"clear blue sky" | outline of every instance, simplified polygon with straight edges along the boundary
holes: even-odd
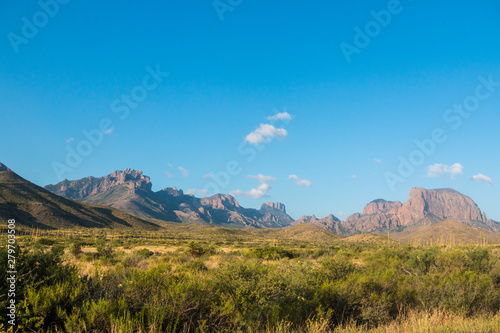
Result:
[[[393,1],[244,1],[229,9],[227,0],[219,1],[219,14],[211,1],[163,1],[159,2],[69,1],[47,16],[36,1],[5,2],[0,13],[0,103],[2,143],[0,147],[0,161],[24,177],[41,186],[59,181],[53,162],[64,164],[68,151],[86,139],[82,131],[96,129],[104,118],[114,127],[62,178],[77,179],[91,175],[100,176],[127,168],[139,169],[151,177],[154,191],[171,185],[184,189],[203,189],[212,179],[202,176],[224,170],[231,159],[240,166],[221,192],[243,194],[236,197],[244,207],[259,207],[263,201],[283,201],[292,217],[315,214],[319,217],[332,213],[341,218],[361,210],[371,199],[406,200],[411,187],[454,188],[473,198],[490,217],[500,221],[500,133],[500,86],[490,93],[456,130],[456,121],[445,121],[446,110],[475,94],[479,76],[500,82],[500,4],[496,1],[402,1],[395,10]],[[437,127],[448,137],[408,175],[391,189],[385,177],[388,172],[398,175],[399,155],[408,158],[417,148],[414,140],[428,139]],[[148,68],[170,73],[156,86],[122,119],[124,103],[118,99],[142,85]],[[348,62],[340,47],[347,44],[355,47],[355,27],[376,29],[371,11],[379,12],[392,7],[391,22],[372,31],[369,45],[360,45]],[[280,139],[264,140],[253,161],[246,161],[250,154],[239,154],[237,146],[253,150],[254,145],[244,139],[262,124],[272,124]],[[266,118],[285,111],[293,118],[286,123]],[[246,176],[260,174],[274,178],[255,179]],[[28,28],[35,20],[39,26],[36,33]],[[152,87],[156,82],[147,77],[146,83]],[[294,174],[300,179],[287,179]],[[179,167],[189,171],[183,175]]]

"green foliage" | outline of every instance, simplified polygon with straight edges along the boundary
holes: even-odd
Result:
[[[276,247],[266,246],[264,247],[260,247],[252,250],[249,254],[250,257],[261,259],[272,260],[277,260],[285,258],[290,258],[288,259],[294,258],[298,256],[297,252],[292,250],[280,247]]]
[[[136,251],[134,251],[134,255],[135,254],[144,258],[148,258],[152,256],[155,253],[145,248],[144,248]]]
[[[82,246],[80,242],[78,241],[74,241],[76,242],[71,243],[70,248],[70,252],[73,256],[78,257],[83,253],[82,248]]]
[[[194,257],[199,257],[203,255],[206,251],[199,243],[194,241],[190,241],[188,244],[188,248],[187,250],[189,254],[190,254]]]
[[[105,240],[102,240],[98,242],[96,247],[98,256],[102,258],[110,258],[113,254],[113,249],[110,243]]]
[[[436,249],[427,249],[426,250],[416,251],[411,254],[408,262],[408,266],[413,269],[419,272],[424,274],[428,273],[432,266],[435,265],[436,259]]]
[[[64,261],[63,247],[59,245],[37,249],[30,247],[16,249],[18,277],[18,317],[21,329],[25,331],[50,332],[253,332],[329,332],[344,324],[357,325],[364,330],[394,322],[410,312],[427,313],[434,311],[447,311],[467,317],[500,312],[500,260],[485,248],[436,248],[418,249],[402,246],[340,245],[302,248],[298,242],[295,248],[289,243],[276,247],[265,246],[261,243],[247,244],[240,250],[208,257],[216,251],[209,241],[189,241],[182,239],[177,244],[182,245],[183,251],[172,251],[157,255],[145,248],[129,253],[112,249],[109,242],[98,240],[96,258],[111,260],[95,260],[93,277],[80,276],[76,267]],[[0,306],[6,306],[7,285],[0,283]],[[0,279],[6,280],[6,261],[1,261]],[[6,249],[0,248],[0,256],[7,256]],[[6,325],[6,317],[1,317],[0,324]],[[87,255],[81,255],[78,260],[84,261]],[[65,258],[75,261],[73,254]]]

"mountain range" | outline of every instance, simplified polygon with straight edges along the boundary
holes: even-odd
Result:
[[[409,199],[403,203],[381,199],[374,200],[365,206],[362,213],[353,214],[343,221],[331,214],[323,218],[318,218],[314,215],[304,216],[294,221],[286,212],[285,204],[277,202],[264,203],[259,209],[243,208],[232,195],[218,194],[203,198],[198,198],[174,187],[168,187],[156,192],[152,190],[152,184],[149,177],[144,175],[142,171],[127,169],[123,171],[115,171],[103,177],[88,177],[77,180],[65,180],[54,185],[47,185],[43,189],[25,180],[0,163],[0,218],[11,218],[17,216],[30,226],[55,228],[59,226],[112,227],[121,226],[147,228],[157,228],[165,222],[192,223],[238,228],[282,228],[304,224],[314,225],[341,235],[349,236],[364,233],[384,234],[388,232],[406,234],[413,233],[446,220],[453,220],[465,225],[494,232],[500,232],[500,223],[487,218],[472,199],[452,189],[441,189],[429,190],[421,188],[411,188]]]
[[[123,171],[115,171],[109,175],[99,178],[89,177],[73,181],[65,180],[57,184],[44,186],[46,190],[63,197],[81,202],[107,205],[124,211],[142,218],[150,218],[164,221],[205,223],[218,226],[233,227],[279,228],[289,226],[293,220],[286,212],[285,206],[280,203],[264,203],[259,210],[241,207],[236,199],[230,195],[218,194],[209,197],[199,198],[186,194],[174,187],[168,187],[156,192],[152,191],[152,184],[149,177],[145,176],[142,171],[127,169]]]
[[[16,225],[34,228],[54,229],[80,227],[97,228],[130,228],[152,230],[160,229],[158,225],[106,205],[84,204],[73,201],[54,194],[22,178],[0,162],[0,220],[16,219]]]

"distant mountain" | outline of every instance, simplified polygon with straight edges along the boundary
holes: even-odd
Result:
[[[309,216],[303,216],[299,219],[291,223],[291,225],[296,226],[305,223],[309,223],[316,226],[329,230],[338,234],[346,234],[347,232],[346,228],[347,224],[341,221],[336,217],[331,214],[326,217],[318,219],[315,215]]]
[[[17,224],[31,227],[49,229],[80,227],[115,228],[132,228],[153,230],[160,229],[158,225],[152,223],[107,206],[84,204],[60,197],[22,178],[8,168],[0,162],[0,220],[15,219]]]
[[[393,202],[380,199],[373,201],[364,207],[363,214],[357,213],[350,216],[346,221],[349,225],[345,226],[349,234],[395,231],[416,231],[426,226],[432,225],[447,219],[452,219],[470,226],[477,227],[496,232],[500,231],[500,225],[499,223],[487,218],[485,213],[481,211],[473,200],[453,189],[441,189],[429,190],[421,188],[414,188],[410,190],[410,197],[403,205],[400,201]]]
[[[203,223],[221,226],[242,228],[243,227],[286,227],[294,220],[286,212],[285,206],[280,203],[271,203],[263,204],[260,210],[244,208],[239,205],[235,198],[229,195],[218,194],[205,198],[199,198],[186,194],[174,187],[169,187],[156,192],[152,191],[152,184],[149,177],[145,176],[142,171],[127,169],[123,171],[115,171],[109,175],[99,178],[89,177],[73,181],[65,180],[57,184],[44,186],[45,188],[55,194],[82,202],[102,204],[116,208],[143,218],[152,218],[165,221]]]

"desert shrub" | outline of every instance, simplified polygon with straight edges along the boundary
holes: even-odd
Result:
[[[151,251],[145,248],[141,249],[136,251],[134,251],[134,255],[135,254],[144,258],[148,258],[155,254]]]
[[[436,249],[427,249],[423,250],[412,252],[408,261],[408,266],[413,269],[420,273],[427,274],[433,265],[434,267],[436,260]]]
[[[198,242],[192,241],[188,243],[187,252],[194,257],[199,257],[203,255],[206,251],[206,249],[201,246]]]
[[[266,246],[264,247],[259,247],[251,250],[248,255],[253,258],[271,260],[276,260],[286,258],[290,259],[298,256],[297,252],[292,250],[280,247],[276,247]]]
[[[70,253],[76,257],[78,257],[83,253],[82,250],[82,246],[80,242],[78,241],[74,241],[76,242],[71,243],[70,248]]]
[[[38,244],[42,245],[46,245],[50,246],[55,244],[57,242],[53,239],[49,238],[39,238],[37,242]]]
[[[467,259],[467,267],[472,270],[477,271],[488,271],[492,268],[490,262],[491,258],[489,250],[486,248],[481,248],[476,247],[469,249],[466,253]]]
[[[110,243],[109,243],[105,240],[101,240],[96,244],[97,254],[99,257],[104,258],[110,258],[113,254],[113,249]]]

